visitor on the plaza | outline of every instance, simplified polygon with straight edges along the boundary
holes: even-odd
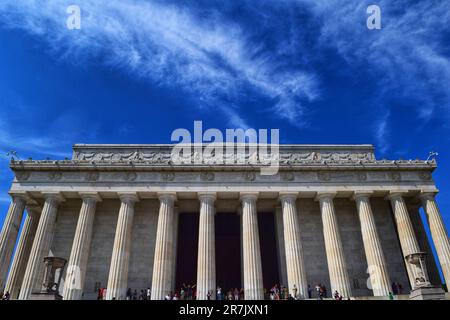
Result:
[[[128,288],[126,294],[126,300],[132,300],[132,292],[131,288]]]
[[[401,284],[399,283],[397,283],[398,293],[401,294],[402,294],[403,290],[403,288]]]
[[[342,300],[342,297],[337,290],[335,290],[334,295],[333,294],[335,300]]]
[[[398,294],[398,288],[396,283],[394,282],[393,281],[392,286],[391,284],[393,294],[396,295]]]
[[[144,290],[142,290],[140,291],[139,300],[145,300],[145,297]]]
[[[236,288],[234,288],[234,300],[239,300],[239,290]]]
[[[312,297],[312,289],[310,285],[308,283],[308,289],[307,287],[308,293],[308,299],[311,299]]]
[[[325,285],[323,285],[321,286],[322,296],[325,298],[327,298],[327,289]]]
[[[10,293],[7,291],[3,296],[2,300],[10,300]]]
[[[394,300],[394,296],[391,291],[390,293],[389,291],[389,296],[388,294],[389,300]]]
[[[193,290],[190,284],[187,287],[187,300],[192,300],[193,294]]]
[[[287,300],[288,298],[288,288],[283,286],[282,287],[282,298],[283,300]]]
[[[166,295],[164,299],[165,300],[171,300],[171,297],[169,293],[167,294]]]
[[[296,299],[297,299],[297,294],[298,290],[295,284],[294,283],[293,288],[292,290],[294,294],[293,298]]]
[[[230,289],[227,293],[227,300],[233,300],[233,295],[231,290]]]
[[[177,292],[173,295],[172,300],[179,300],[179,296]]]
[[[317,296],[318,300],[322,300],[323,298],[322,293],[322,289],[320,284],[317,284],[315,287],[317,294]]]
[[[274,286],[274,300],[280,300],[278,285],[276,283]]]
[[[147,300],[150,300],[151,298],[151,289],[148,287],[146,291]]]
[[[97,300],[103,300],[103,292],[102,288],[100,288],[98,289]]]
[[[240,300],[245,300],[245,293],[244,288],[241,288],[240,293]]]
[[[218,286],[217,288],[216,295],[216,299],[218,300],[222,300],[222,291],[221,287]]]

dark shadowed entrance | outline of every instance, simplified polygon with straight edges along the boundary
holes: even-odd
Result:
[[[275,215],[272,213],[264,213],[258,212],[258,223],[259,233],[261,252],[261,256],[263,276],[263,284],[265,288],[269,290],[275,283],[279,284],[279,278],[278,265],[277,252],[275,226]]]
[[[215,216],[216,247],[216,283],[226,292],[229,288],[242,288],[241,279],[241,270],[240,225],[240,216],[236,213],[220,213]]]
[[[179,215],[178,238],[176,268],[176,290],[179,290],[182,284],[191,285],[196,284],[197,270],[197,258],[198,254],[197,249],[198,247],[199,213],[184,213]]]

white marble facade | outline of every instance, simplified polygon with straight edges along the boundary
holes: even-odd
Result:
[[[215,246],[215,218],[223,212],[241,214],[242,283],[247,299],[261,299],[263,295],[263,270],[266,263],[277,263],[280,282],[289,287],[289,292],[300,298],[307,298],[307,285],[325,284],[330,292],[337,290],[346,297],[387,296],[392,282],[403,283],[405,293],[415,284],[404,256],[418,251],[430,253],[427,262],[427,275],[431,283],[440,284],[437,266],[431,254],[430,241],[434,242],[445,279],[450,282],[450,242],[435,199],[437,191],[431,174],[436,167],[435,161],[376,160],[372,145],[280,145],[280,173],[271,176],[260,175],[258,166],[241,164],[214,165],[210,163],[174,165],[170,159],[171,145],[75,145],[72,160],[12,161],[10,166],[16,175],[10,190],[11,204],[0,237],[0,287],[14,298],[28,299],[31,293],[40,289],[43,273],[43,256],[53,255],[67,259],[68,263],[64,277],[65,285],[60,291],[65,299],[96,299],[98,287],[107,287],[107,298],[124,299],[126,288],[152,288],[152,299],[163,299],[175,286],[178,235],[177,228],[179,216],[188,213],[197,213],[199,221],[197,271],[198,298],[203,299],[217,286],[215,258],[220,248]],[[261,258],[258,214],[262,212],[273,215],[277,261],[267,261]],[[433,238],[428,241],[419,211],[423,206]],[[25,223],[20,235],[18,231],[22,219]]]

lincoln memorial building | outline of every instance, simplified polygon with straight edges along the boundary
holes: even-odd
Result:
[[[346,299],[384,299],[392,292],[392,283],[401,284],[406,300],[412,290],[425,286],[440,287],[439,264],[446,283],[450,283],[450,241],[435,198],[438,191],[432,177],[436,164],[435,160],[376,160],[372,145],[279,145],[279,171],[272,175],[261,174],[261,165],[240,162],[223,164],[210,162],[175,164],[170,156],[174,145],[91,145],[79,144],[74,146],[72,160],[11,160],[10,167],[15,176],[10,189],[11,203],[0,235],[0,291],[9,292],[12,299],[30,299],[35,292],[41,292],[46,271],[45,257],[57,257],[67,260],[61,276],[59,292],[64,300],[97,299],[99,289],[106,288],[106,299],[124,299],[128,288],[139,291],[151,288],[151,299],[160,300],[179,289],[183,283],[195,285],[197,299],[215,298],[216,289],[243,288],[245,300],[257,300],[267,298],[263,293],[277,283],[287,287],[291,295],[299,299],[308,298],[308,284],[313,290],[318,283],[326,286],[329,298],[336,290]],[[437,259],[432,255],[431,244],[436,248]],[[430,229],[430,239],[426,234],[425,227]]]

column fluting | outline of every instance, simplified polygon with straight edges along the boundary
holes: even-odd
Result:
[[[97,202],[102,200],[97,193],[81,193],[82,204],[79,215],[76,229],[66,273],[65,285],[63,292],[63,300],[80,300],[82,297],[86,271],[89,255],[96,206]]]
[[[371,284],[374,296],[388,296],[391,289],[391,284],[386,262],[381,244],[369,198],[371,194],[355,192],[354,196],[361,228],[364,248],[367,261]]]
[[[415,277],[416,271],[412,265],[406,261],[405,257],[411,254],[417,253],[421,252],[414,230],[407,207],[401,192],[390,192],[388,199],[390,200],[394,216],[395,224],[396,222],[397,231],[404,260],[406,266],[411,287],[414,288],[415,286]],[[425,276],[428,278],[428,275]]]
[[[431,234],[433,241],[438,257],[444,277],[446,284],[450,284],[450,243],[447,231],[435,199],[435,193],[423,192],[420,196],[427,218]]]
[[[43,258],[49,254],[49,252],[53,235],[55,222],[59,205],[65,199],[58,193],[45,194],[46,200],[40,216],[36,232],[30,254],[25,272],[20,291],[19,298],[20,300],[24,300],[28,299],[32,292],[38,288],[38,281],[42,275],[40,274],[43,269]]]
[[[130,251],[131,243],[131,234],[133,223],[135,202],[138,201],[137,195],[133,193],[121,193],[119,195],[121,203],[116,229],[113,249],[107,287],[106,300],[124,300],[126,297]]]
[[[216,197],[215,193],[199,193],[200,207],[199,229],[198,250],[197,277],[197,300],[207,300],[209,291],[211,294],[211,299],[215,299],[216,276],[215,255],[215,226],[214,221],[215,211],[214,204]]]
[[[242,225],[243,241],[242,245],[243,249],[244,283],[244,290],[245,300],[264,300],[263,284],[262,265],[261,261],[260,244],[258,227],[257,210],[256,203],[258,195],[257,193],[241,193],[240,197],[242,204]]]
[[[174,228],[173,224],[174,216],[174,203],[176,199],[176,193],[159,193],[160,206],[158,220],[156,241],[155,246],[154,265],[152,279],[151,300],[164,300],[165,296],[170,293],[172,281],[173,262],[174,238],[173,234]]]
[[[289,292],[294,298],[301,299],[306,299],[308,292],[308,287],[304,263],[299,224],[296,206],[296,202],[297,194],[287,193],[280,193],[280,199],[282,206],[282,212],[283,222],[285,254]]]
[[[0,235],[0,291],[3,291],[5,284],[9,268],[13,253],[14,248],[17,238],[25,207],[26,201],[23,196],[12,195],[12,200],[10,204],[9,209],[4,222]]]
[[[8,276],[4,292],[9,292],[12,299],[17,299],[23,279],[28,260],[38,224],[39,220],[40,208],[28,206],[26,208],[27,214],[24,222],[15,253]]]
[[[334,193],[320,193],[316,196],[320,204],[323,227],[323,231],[330,279],[331,291],[332,295],[336,290],[342,296],[347,298],[352,296],[351,286],[347,269],[343,247],[336,215],[333,202]]]

